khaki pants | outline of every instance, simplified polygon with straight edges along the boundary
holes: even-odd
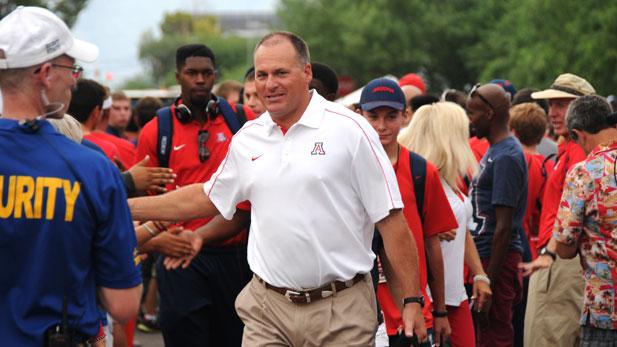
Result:
[[[560,346],[560,347],[579,346],[580,342],[580,328],[579,321],[581,316],[585,281],[582,274],[582,269],[578,255],[573,259],[562,259],[558,257],[550,268],[538,270],[530,278],[525,319],[524,346],[529,347]]]
[[[376,301],[370,274],[367,274],[364,279],[353,286],[337,293],[332,296],[305,304],[298,304],[288,301],[283,295],[268,289],[254,277],[238,296],[236,300],[236,309],[239,316],[245,325],[242,344],[246,347],[261,346],[292,346],[296,347],[305,346],[374,346],[377,327]]]

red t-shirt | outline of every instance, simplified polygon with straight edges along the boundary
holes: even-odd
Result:
[[[173,127],[172,144],[169,159],[169,166],[177,176],[173,184],[166,185],[169,192],[177,188],[195,183],[207,182],[226,156],[231,140],[233,136],[222,115],[208,121],[202,126],[199,121],[193,120],[183,124],[176,117],[172,106],[173,120]],[[151,156],[147,166],[159,167],[157,150],[158,130],[158,117],[155,117],[143,127],[139,137],[136,158],[143,158],[147,155]],[[202,129],[209,132],[209,137],[205,144],[212,154],[202,163],[199,158],[198,134]],[[204,218],[181,223],[184,229],[195,230],[208,222],[213,218]],[[247,238],[246,230],[218,246],[246,244]],[[254,113],[249,108],[243,107],[248,121],[255,119]],[[251,208],[246,204],[241,204],[237,207],[244,209]],[[230,105],[235,109],[234,105]]]
[[[484,155],[488,150],[489,146],[490,148],[490,143],[484,138],[480,139],[474,136],[468,140],[470,146],[474,155],[479,163]]]
[[[118,147],[112,143],[101,138],[95,136],[94,137],[93,133],[82,136],[86,139],[94,143],[100,147],[106,155],[111,161],[115,165],[114,157],[120,158]]]
[[[126,140],[104,132],[92,132],[91,135],[114,144],[118,149],[119,153],[118,157],[128,170],[130,168],[136,163],[135,158],[136,148],[132,143]]]
[[[418,251],[419,281],[422,294],[426,299],[426,304],[423,310],[428,329],[433,326],[432,313],[431,315],[432,306],[426,292],[427,280],[426,261],[424,243],[424,238],[457,228],[458,224],[443,189],[438,172],[435,166],[427,161],[423,208],[424,226],[418,214],[411,173],[409,157],[409,151],[401,146],[401,149],[398,162],[394,164],[396,175],[404,206],[403,213],[414,238]],[[387,283],[383,283],[378,286],[377,296],[384,315],[388,335],[395,335],[399,326],[403,325],[401,316],[387,287]]]
[[[537,249],[545,247],[551,237],[556,218],[557,213],[563,190],[566,175],[568,170],[574,165],[581,161],[585,160],[586,156],[580,146],[571,141],[560,143],[558,149],[558,153],[555,166],[546,181],[540,221],[539,238],[536,245]]]

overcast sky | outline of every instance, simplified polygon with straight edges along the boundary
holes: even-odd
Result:
[[[274,11],[277,0],[230,0],[226,1],[206,0],[90,0],[87,7],[81,12],[77,21],[71,30],[77,38],[99,45],[100,55],[96,63],[83,64],[87,77],[96,79],[111,87],[115,88],[125,80],[143,71],[138,59],[138,47],[141,36],[146,30],[151,29],[159,36],[158,28],[166,12],[174,12],[179,10],[198,13],[217,12]],[[105,79],[107,74],[111,74],[114,78],[110,81]]]

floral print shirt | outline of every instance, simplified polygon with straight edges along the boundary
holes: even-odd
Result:
[[[617,155],[617,140],[597,145],[586,160],[575,165],[567,175],[553,233],[556,240],[568,244],[578,244],[584,275],[586,282],[582,313],[580,324],[584,325],[589,320],[591,327],[617,330],[616,296],[617,284],[617,273],[616,269],[617,257],[617,180],[615,174],[615,163]]]

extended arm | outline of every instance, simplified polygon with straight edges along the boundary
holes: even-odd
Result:
[[[217,209],[203,190],[203,184],[197,183],[179,189],[163,195],[148,197],[133,198],[128,200],[133,219],[139,221],[157,220],[166,221],[184,221],[213,216],[219,213]]]
[[[223,242],[236,235],[249,226],[250,220],[250,211],[238,209],[231,220],[226,220],[219,214],[206,224],[202,226],[195,231],[195,237],[192,241],[193,253],[182,257],[167,257],[164,261],[165,268],[168,270],[178,268],[181,264],[183,269],[189,266],[191,261],[200,250],[203,244],[213,244]]]
[[[377,227],[381,234],[384,242],[384,246],[387,257],[392,267],[393,276],[395,276],[400,284],[403,297],[415,297],[420,295],[420,291],[418,277],[418,259],[416,246],[401,209],[397,210],[392,210],[388,216],[377,223]],[[405,335],[411,338],[415,332],[420,342],[426,338],[426,329],[423,314],[420,305],[413,303],[408,303],[403,309],[402,316],[405,327]]]

